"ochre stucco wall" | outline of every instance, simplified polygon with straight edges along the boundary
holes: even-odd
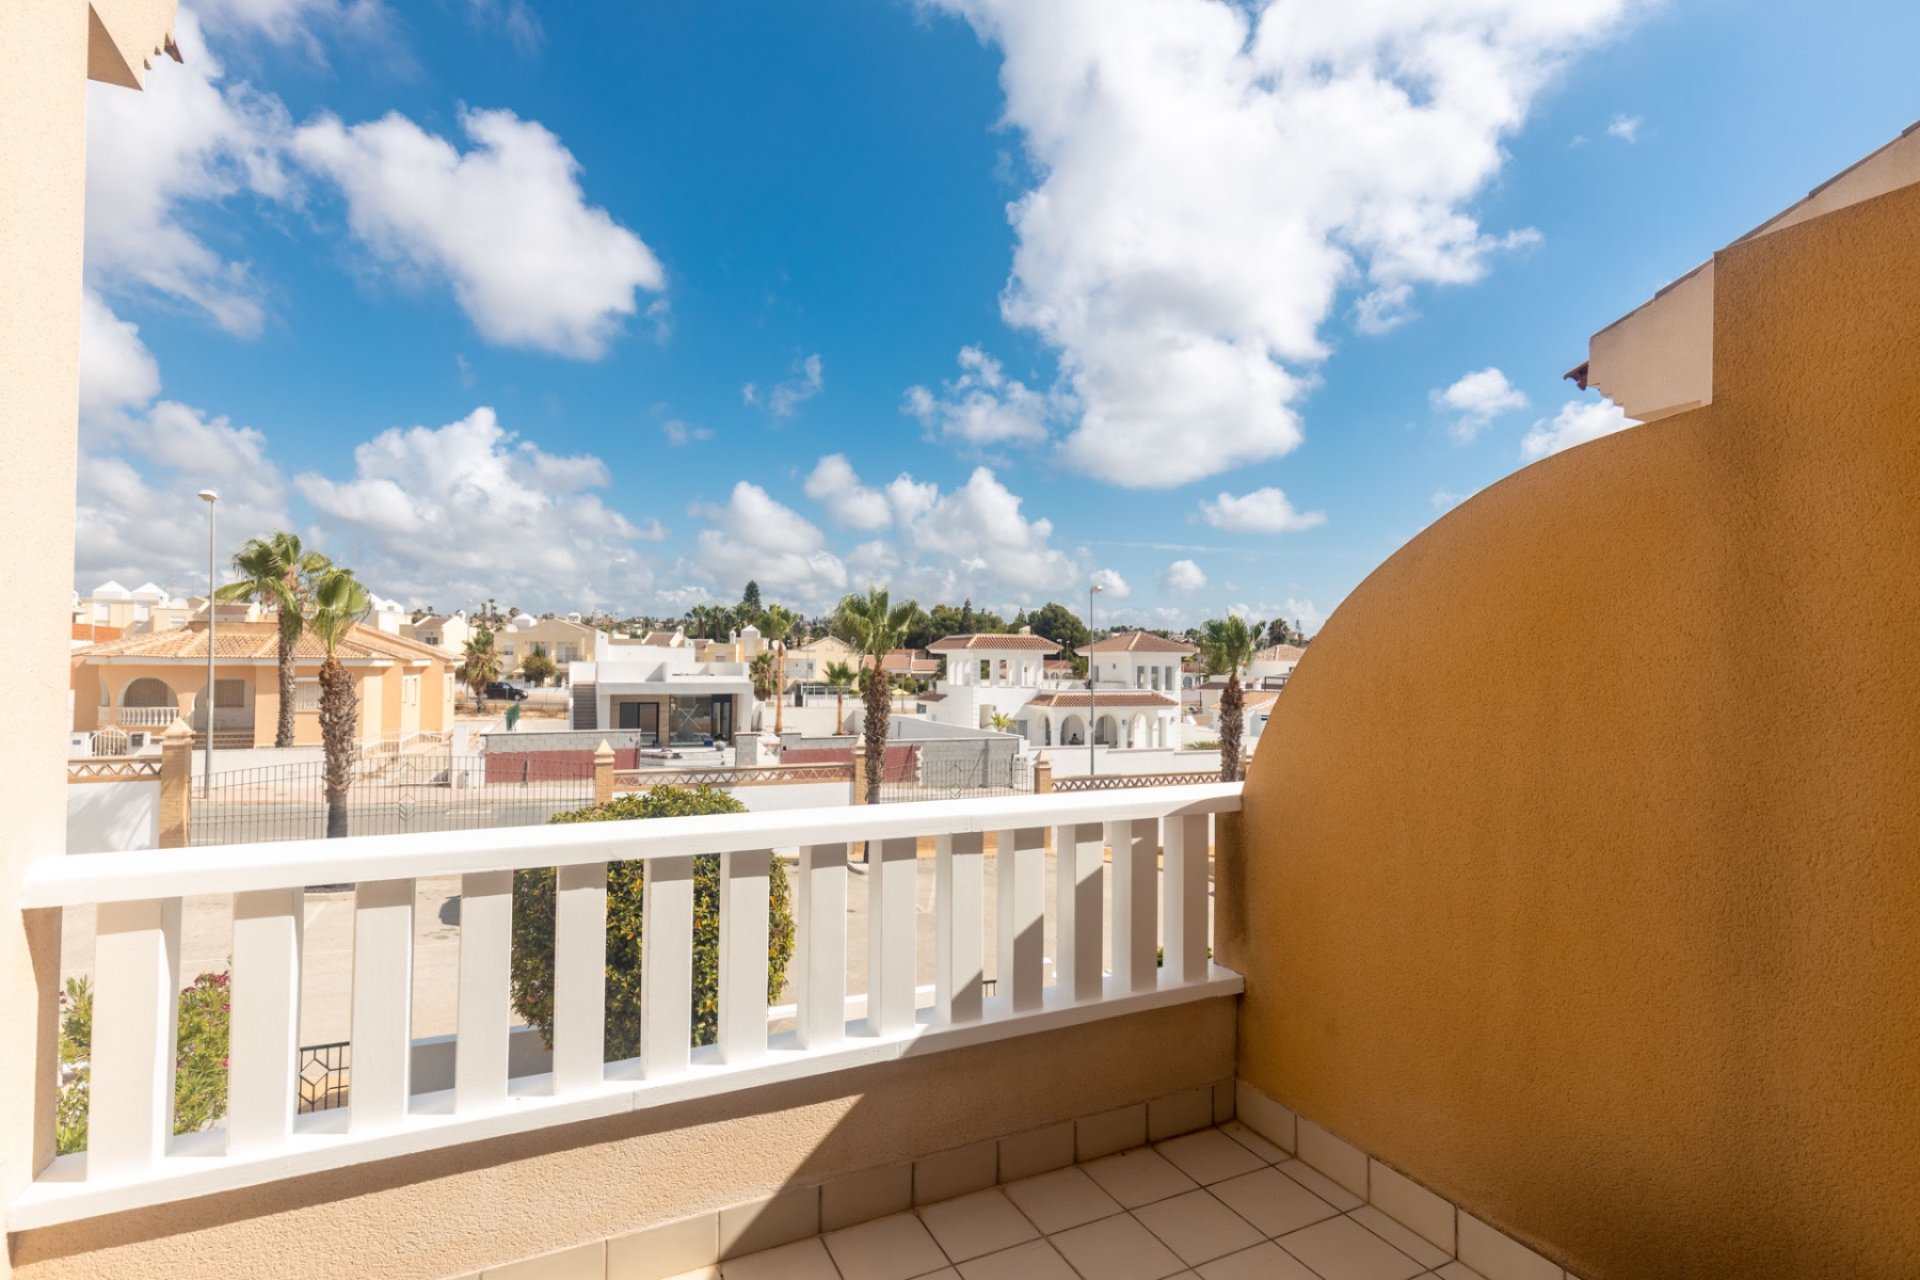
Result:
[[[1593,1280],[1713,1276],[1920,1276],[1920,226],[1920,186],[1893,193],[1722,253],[1717,262],[1714,404],[1610,437],[1530,466],[1441,518],[1368,579],[1328,622],[1282,696],[1247,785],[1244,863],[1223,878],[1223,959],[1247,975],[1239,1054],[1244,1078]]]
[[[1232,1074],[1235,1013],[1232,997],[1221,998],[690,1103],[481,1143],[12,1237],[17,1280],[201,1280],[205,1277],[259,1275],[435,1280],[754,1200],[787,1186],[804,1186],[1224,1080]]]

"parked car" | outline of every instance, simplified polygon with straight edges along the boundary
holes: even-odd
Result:
[[[484,696],[489,699],[512,701],[516,702],[525,700],[528,696],[525,690],[503,681],[497,681],[487,684]]]

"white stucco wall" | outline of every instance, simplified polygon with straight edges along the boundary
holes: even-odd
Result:
[[[66,788],[67,826],[65,849],[68,854],[119,851],[157,848],[159,839],[160,783],[156,780],[71,783]]]

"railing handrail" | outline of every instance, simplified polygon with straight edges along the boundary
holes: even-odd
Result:
[[[35,862],[20,891],[23,908],[61,907],[300,887],[323,883],[354,883],[816,845],[1238,811],[1242,784],[1213,783],[1137,790],[1008,796],[528,827],[448,831],[47,857]]]

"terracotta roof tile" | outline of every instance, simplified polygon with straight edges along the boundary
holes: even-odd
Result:
[[[1199,652],[1195,646],[1143,631],[1137,631],[1106,637],[1078,650],[1079,654],[1122,652],[1161,653],[1187,655]]]
[[[943,653],[978,649],[1036,651],[1051,653],[1060,651],[1061,646],[1044,636],[1019,633],[952,634],[928,645],[928,652]]]
[[[205,626],[190,627],[129,637],[76,651],[76,660],[89,660],[98,658],[172,660],[205,659],[207,650]],[[343,662],[431,660],[444,663],[450,659],[446,652],[362,625],[354,627],[337,648]],[[278,659],[278,628],[272,623],[232,623],[218,627],[213,647],[216,660]],[[318,663],[324,658],[324,647],[311,633],[303,633],[295,649],[298,661]]]
[[[1179,704],[1168,694],[1150,691],[1099,691],[1094,704],[1096,708],[1174,707]],[[1090,697],[1088,690],[1044,692],[1029,700],[1028,706],[1063,708],[1082,708],[1088,706]]]

